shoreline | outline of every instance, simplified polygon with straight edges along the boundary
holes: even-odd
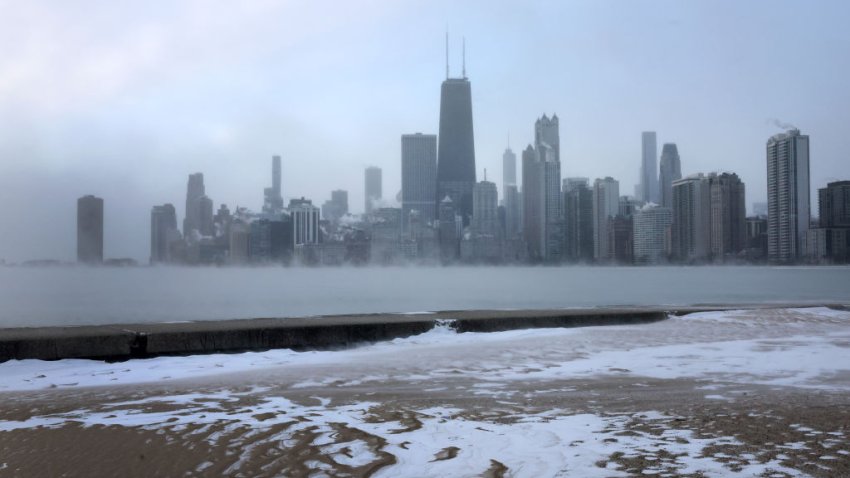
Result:
[[[459,334],[443,325],[422,335],[349,349],[300,353],[285,349],[243,354],[165,357],[112,364],[86,360],[55,362],[30,361],[3,364],[6,405],[0,408],[0,475],[39,476],[73,468],[99,475],[119,474],[217,476],[239,474],[255,476],[452,476],[469,472],[486,476],[847,476],[850,471],[850,370],[847,366],[850,311],[821,308],[732,310],[691,314],[652,323],[621,326],[517,330],[499,333]]]
[[[286,348],[296,350],[321,350],[347,348],[360,344],[378,342],[420,334],[444,324],[459,332],[491,332],[535,328],[572,327],[642,324],[665,320],[670,315],[737,309],[800,308],[820,306],[847,310],[847,304],[801,303],[780,303],[706,304],[678,307],[608,307],[565,309],[465,310],[407,313],[387,313],[281,318],[265,318],[87,326],[15,328],[0,329],[0,361],[31,359],[54,360],[73,358],[119,361],[160,356],[243,352]]]

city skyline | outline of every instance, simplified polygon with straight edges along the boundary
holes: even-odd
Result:
[[[519,150],[534,139],[530,121],[544,111],[556,112],[561,120],[561,177],[615,177],[630,194],[640,162],[640,131],[656,131],[659,143],[677,143],[684,176],[698,172],[734,170],[747,185],[748,204],[765,201],[764,139],[783,131],[772,118],[794,123],[812,137],[811,194],[829,182],[846,178],[842,125],[847,124],[847,92],[838,87],[848,68],[848,59],[836,55],[849,41],[836,25],[847,5],[824,2],[792,11],[764,9],[762,4],[735,5],[739,18],[723,18],[722,30],[750,21],[762,34],[770,21],[793,25],[800,15],[823,26],[816,32],[785,29],[784,36],[751,34],[737,43],[709,33],[721,20],[707,4],[678,5],[654,2],[619,6],[612,19],[610,4],[573,6],[575,22],[587,24],[563,34],[548,20],[534,33],[517,26],[506,28],[508,15],[519,15],[519,22],[548,17],[547,12],[568,8],[560,5],[500,6],[481,23],[471,21],[475,6],[452,7],[452,11],[427,15],[417,28],[421,38],[400,49],[382,34],[368,36],[337,52],[330,39],[307,45],[318,33],[299,31],[281,43],[273,40],[245,65],[237,63],[243,42],[217,56],[224,44],[210,40],[218,34],[230,39],[247,34],[228,31],[220,18],[271,29],[266,18],[289,12],[278,4],[236,11],[214,4],[205,18],[187,6],[175,7],[178,21],[166,22],[160,15],[166,7],[153,8],[136,20],[106,7],[100,19],[80,19],[73,7],[58,8],[36,20],[55,27],[12,48],[1,64],[2,81],[0,152],[0,193],[7,204],[28,204],[2,212],[3,223],[26,225],[0,238],[0,258],[13,261],[44,257],[72,260],[73,200],[89,193],[105,199],[104,256],[148,259],[149,213],[153,204],[182,204],[186,175],[202,171],[216,210],[221,203],[260,211],[270,155],[282,155],[284,200],[304,196],[321,205],[336,188],[349,191],[354,213],[363,202],[362,169],[371,163],[384,169],[384,198],[394,198],[401,185],[398,137],[411,131],[438,132],[439,82],[444,76],[443,36],[449,15],[451,75],[459,73],[461,36],[466,36],[466,70],[476,85],[472,90],[477,176],[486,168],[497,178],[508,132]],[[355,13],[348,21],[332,20],[320,24],[319,34],[337,28],[350,35],[407,18],[422,8],[375,4],[381,7],[371,19]],[[532,70],[543,76],[529,79],[522,69],[538,58],[530,46],[551,36],[563,55]],[[98,38],[65,29],[67,23],[116,21],[127,21],[125,34],[108,29]],[[630,14],[658,17],[659,30],[639,39],[624,20]],[[58,44],[90,54],[82,64],[54,62],[45,45]],[[163,48],[179,43],[175,32],[188,25],[187,45],[203,53],[193,60],[171,54]],[[793,51],[807,52],[799,69],[782,72],[774,62]],[[676,33],[686,33],[683,43],[702,54],[702,67],[687,59],[686,51],[668,41]],[[7,19],[25,20],[44,11],[43,5],[16,6]],[[386,99],[373,112],[358,105],[380,90]],[[709,68],[740,71],[733,87]],[[628,70],[627,79],[598,81],[614,67]],[[604,38],[605,51],[577,47]],[[258,65],[274,57],[283,65],[267,71]],[[328,95],[310,110],[300,107],[320,94]],[[837,48],[806,50],[818,42],[828,42]],[[361,123],[350,120],[355,112],[371,112]],[[179,102],[172,101],[190,87],[198,90]],[[327,128],[331,117],[349,129]],[[318,17],[317,11],[295,11],[296,16]],[[284,72],[293,78],[271,88]],[[19,27],[6,21],[3,26],[14,35]],[[238,76],[220,73],[236,64]],[[260,82],[256,93],[248,93],[249,82]],[[295,101],[290,91],[293,87],[305,98]],[[708,50],[699,40],[719,41]],[[675,68],[660,68],[664,61],[674,60]],[[296,115],[280,117],[288,105]],[[395,62],[400,68],[374,68]],[[207,73],[196,77],[193,66]]]

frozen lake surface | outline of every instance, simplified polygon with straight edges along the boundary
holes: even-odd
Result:
[[[850,267],[454,267],[276,268],[46,268],[0,267],[0,327],[155,322],[390,312],[407,312],[468,309],[533,309],[636,305],[664,306],[669,305],[769,303],[850,303]]]

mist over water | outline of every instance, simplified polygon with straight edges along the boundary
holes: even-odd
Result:
[[[850,267],[785,268],[753,267],[451,267],[416,268],[408,267],[338,268],[71,268],[0,268],[0,327],[158,322],[394,312],[415,312],[467,309],[533,309],[636,305],[686,305],[710,303],[829,302],[850,303]]]

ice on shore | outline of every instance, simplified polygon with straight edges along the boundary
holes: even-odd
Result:
[[[118,363],[70,359],[55,361],[25,360],[0,363],[0,392],[153,383],[244,373],[277,373],[285,370],[295,388],[360,385],[391,380],[420,381],[443,377],[465,377],[488,385],[483,389],[497,393],[496,383],[517,380],[558,380],[610,375],[628,375],[662,379],[688,378],[708,381],[843,390],[850,390],[847,373],[850,369],[850,312],[819,308],[697,313],[646,325],[570,328],[530,329],[488,333],[457,333],[446,323],[423,334],[340,351],[297,352],[286,350],[141,359]]]
[[[670,428],[672,417],[652,411],[613,415],[571,414],[558,410],[514,416],[510,423],[468,418],[458,409],[435,407],[412,411],[418,426],[407,426],[394,419],[382,419],[375,407],[380,404],[364,402],[335,407],[322,400],[320,406],[305,406],[260,390],[241,393],[201,393],[149,397],[139,401],[101,404],[99,410],[80,410],[49,416],[37,416],[21,421],[0,421],[0,432],[33,427],[55,428],[71,421],[84,427],[99,426],[139,427],[151,430],[166,430],[186,434],[183,439],[205,440],[215,447],[223,439],[231,449],[238,450],[239,458],[226,472],[236,472],[253,458],[254,448],[261,443],[281,443],[284,447],[295,446],[300,431],[311,430],[310,442],[331,462],[309,461],[304,464],[315,470],[333,471],[333,463],[348,466],[366,466],[378,461],[378,453],[390,453],[396,462],[377,471],[377,477],[415,476],[420,477],[458,476],[459,472],[478,477],[493,466],[505,466],[515,477],[566,476],[598,477],[629,476],[612,457],[643,458],[656,463],[648,471],[682,474],[700,473],[704,476],[759,476],[768,470],[798,476],[798,471],[784,467],[779,459],[759,460],[753,459],[734,470],[703,451],[717,446],[741,444],[732,437],[699,437],[693,431]],[[260,394],[262,399],[247,409],[222,410],[222,403],[253,395]],[[340,426],[383,439],[380,449],[361,438],[341,437]],[[644,431],[628,426],[635,420],[653,431]],[[287,426],[270,435],[281,423]],[[169,412],[167,405],[180,405]],[[198,466],[205,469],[210,466],[205,462]]]

